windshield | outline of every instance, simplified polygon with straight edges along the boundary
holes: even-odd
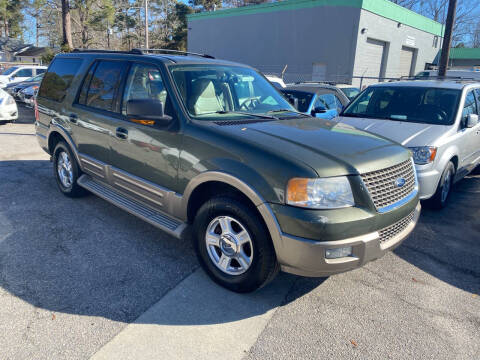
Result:
[[[341,115],[348,117],[357,117],[383,119],[398,121],[444,125],[450,125],[454,123],[455,110],[457,107],[461,91],[454,89],[431,88],[415,87],[376,86],[365,89],[345,110]]]
[[[11,67],[7,69],[0,75],[9,75],[11,74],[19,68],[17,67]]]
[[[354,87],[350,88],[341,88],[342,92],[347,96],[349,100],[351,100],[357,96],[360,92],[361,91],[357,88]]]
[[[44,75],[44,73],[37,75],[26,80],[26,82],[34,82],[41,81]]]
[[[287,98],[291,99],[294,103],[298,110],[299,111],[305,113],[307,112],[309,108],[314,94],[306,92],[299,91],[293,90],[282,90],[283,93],[286,94]]]
[[[243,67],[208,64],[206,65],[178,65],[170,66],[170,70],[183,102],[191,117],[200,120],[228,120],[244,118],[249,115],[256,117],[263,114],[276,113],[284,111],[289,112],[295,112],[294,108],[281,96],[271,83],[252,69]]]

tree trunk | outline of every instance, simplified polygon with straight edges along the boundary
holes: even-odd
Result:
[[[71,49],[73,49],[73,46],[71,30],[71,18],[70,13],[69,0],[62,0],[62,20],[63,40],[63,44],[61,45],[67,46]]]

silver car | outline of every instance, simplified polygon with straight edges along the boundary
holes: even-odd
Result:
[[[426,81],[407,81],[376,84],[366,89],[345,109],[337,120],[364,130],[392,139],[411,149],[414,159],[420,185],[420,199],[427,200],[433,207],[440,208],[445,207],[453,183],[461,179],[475,168],[480,162],[480,127],[478,114],[480,113],[480,82],[424,80]]]

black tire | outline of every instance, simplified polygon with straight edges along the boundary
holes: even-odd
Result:
[[[53,153],[53,170],[56,181],[59,189],[65,196],[74,198],[81,197],[88,195],[88,191],[78,185],[77,182],[78,179],[82,173],[74,156],[68,145],[64,141],[59,141],[56,146]],[[70,160],[71,164],[72,173],[73,173],[71,184],[70,186],[67,186],[61,181],[58,169],[58,163],[61,156],[64,151]]]
[[[268,230],[256,211],[240,200],[232,197],[224,196],[220,196],[211,199],[201,206],[195,217],[192,237],[195,250],[200,263],[203,268],[206,272],[215,282],[232,291],[240,293],[252,292],[264,286],[274,278],[279,270],[279,266]],[[253,244],[251,265],[244,273],[233,275],[228,274],[219,269],[215,264],[208,253],[205,237],[207,229],[212,220],[220,216],[228,216],[233,218],[241,223],[247,231]]]
[[[434,196],[427,201],[427,204],[430,208],[439,210],[444,208],[447,204],[450,196],[453,185],[455,174],[456,173],[454,164],[450,161],[445,168],[443,172],[438,186]]]

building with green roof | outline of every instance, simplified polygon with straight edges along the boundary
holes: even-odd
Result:
[[[441,46],[443,29],[441,24],[386,0],[288,0],[278,2],[192,14],[188,16],[188,51],[202,52],[224,59],[250,64],[265,73],[280,73],[287,64],[286,81],[317,80],[343,82],[359,82],[357,77],[392,78],[414,74],[433,62]],[[378,82],[372,78],[370,82]]]
[[[450,52],[450,67],[460,69],[475,69],[480,71],[480,48],[452,48]]]

